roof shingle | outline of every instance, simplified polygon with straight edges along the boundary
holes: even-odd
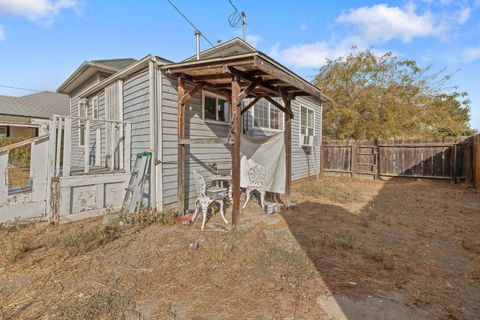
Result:
[[[64,115],[70,115],[70,104],[68,95],[45,91],[41,92],[19,97],[5,96],[0,95],[0,114],[22,116],[40,118],[50,118],[53,114]]]

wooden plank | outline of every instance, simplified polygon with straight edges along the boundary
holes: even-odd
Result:
[[[84,140],[84,172],[87,173],[89,172],[89,156],[90,130],[90,121],[88,120],[85,121]]]
[[[56,133],[56,126],[58,117],[54,116],[50,122],[49,129],[48,155],[47,179],[47,188],[46,199],[47,203],[46,210],[46,215],[50,214],[50,219],[52,218],[51,213],[52,194],[51,193],[52,189],[51,186],[51,182],[55,172],[55,155]]]
[[[473,139],[473,182],[476,188],[480,188],[480,134],[476,134]]]
[[[258,102],[262,97],[255,97],[249,104],[242,109],[241,114],[242,115],[246,112]]]
[[[124,149],[125,154],[124,158],[124,169],[127,173],[131,171],[131,125],[132,124],[128,123],[126,125],[125,123],[125,128]]]
[[[8,194],[8,163],[9,151],[7,150],[3,150],[5,151],[0,151],[0,204],[3,204],[7,202]]]
[[[292,200],[291,198],[292,194],[291,190],[292,176],[292,151],[291,147],[292,135],[292,119],[291,104],[291,100],[288,96],[284,95],[282,97],[284,104],[285,108],[287,111],[285,114],[284,135],[285,151],[285,191],[287,199],[286,204],[287,208],[290,208]]]
[[[253,78],[253,80],[250,85],[241,92],[238,96],[238,100],[241,101],[249,95],[262,81],[262,78],[260,77],[256,77],[258,78]]]
[[[95,164],[96,166],[100,166],[101,164],[101,130],[100,128],[96,128],[95,139]]]
[[[47,192],[48,183],[47,182],[48,158],[48,140],[44,139],[32,143],[31,148],[31,172],[30,172],[32,179],[32,201],[45,201],[45,196]],[[42,214],[46,213],[43,210]]]
[[[270,97],[268,96],[263,96],[263,98],[264,98],[268,101],[274,105],[279,109],[286,114],[288,113],[291,119],[295,118],[291,110],[286,109],[286,108]]]
[[[70,176],[71,166],[72,141],[72,119],[68,117],[66,117],[64,121],[64,144],[63,157],[62,176]]]
[[[200,144],[230,144],[230,141],[226,138],[196,138],[194,139],[180,139],[178,143],[179,144],[187,145]]]
[[[184,189],[185,185],[184,178],[185,180],[185,145],[182,144],[178,144],[177,151],[178,168],[177,173],[177,203],[178,211],[179,215],[184,215],[185,211],[185,199],[184,195],[185,191]],[[185,94],[185,79],[179,76],[178,81],[178,111],[177,128],[178,132],[177,133],[179,141],[185,138],[185,110],[184,106],[181,102],[182,98]]]
[[[56,152],[55,171],[55,175],[58,176],[60,175],[61,152],[62,146],[62,135],[63,123],[63,119],[64,118],[60,117],[58,118],[57,135]]]
[[[28,139],[12,144],[6,146],[0,147],[0,152],[6,151],[9,150],[23,146],[31,144],[33,142],[49,138],[47,137],[49,136],[39,136],[41,137],[36,137]],[[55,134],[52,135],[55,136]]]
[[[205,83],[199,83],[192,89],[187,93],[183,95],[183,96],[179,98],[179,104],[183,105],[189,100],[193,97],[193,95],[199,91],[204,87]]]
[[[239,227],[240,209],[240,161],[240,146],[241,124],[241,118],[240,101],[237,99],[240,92],[240,79],[238,76],[234,76],[231,85],[231,105],[233,113],[233,129],[232,136],[233,140],[232,157],[232,185],[233,193],[232,216],[232,223],[234,227]]]

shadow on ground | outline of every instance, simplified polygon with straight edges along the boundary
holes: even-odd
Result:
[[[319,180],[311,179],[295,184],[298,205],[293,210],[281,213],[292,234],[314,264],[316,269],[333,296],[319,297],[318,302],[330,317],[338,319],[426,319],[435,318],[464,319],[480,319],[480,255],[478,232],[480,225],[480,199],[474,190],[440,181],[419,181],[412,179],[394,179],[386,182],[368,181],[346,178],[323,178]]]

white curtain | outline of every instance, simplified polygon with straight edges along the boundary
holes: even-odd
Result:
[[[269,136],[250,136],[242,135],[241,138],[240,148],[241,156],[241,175],[240,184],[242,188],[246,188],[248,185],[248,170],[258,164],[268,169],[268,172],[265,183],[266,189],[267,191],[281,194],[285,194],[285,183],[286,179],[285,174],[285,160],[284,137],[283,132]]]

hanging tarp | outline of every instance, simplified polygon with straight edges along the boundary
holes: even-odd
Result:
[[[248,185],[248,170],[258,164],[267,168],[268,172],[265,183],[266,189],[267,191],[281,194],[285,194],[285,159],[284,136],[283,132],[269,136],[250,136],[242,135],[241,138],[240,148],[241,156],[241,175],[240,184],[242,188],[246,188]]]

